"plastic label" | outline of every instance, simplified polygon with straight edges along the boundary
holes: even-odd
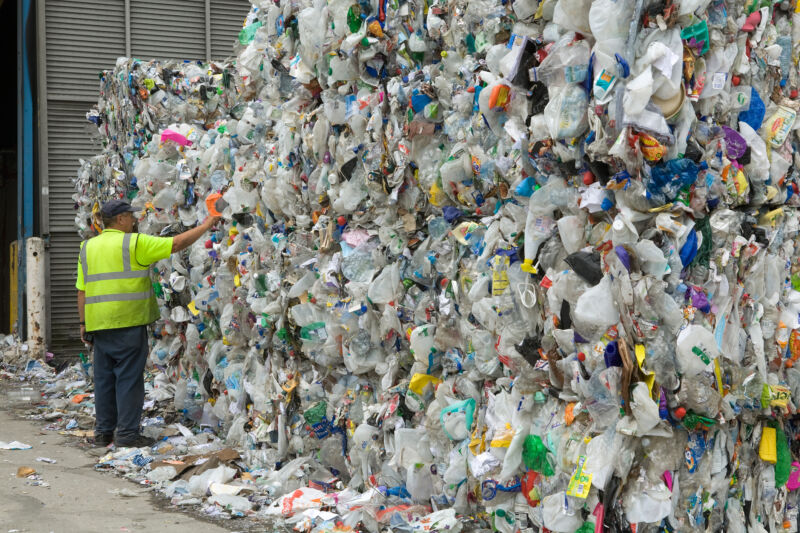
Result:
[[[693,353],[699,357],[703,363],[707,365],[711,362],[711,360],[707,354],[700,348],[696,346],[692,347],[692,353]]]
[[[724,87],[727,80],[727,72],[718,72],[713,75],[712,81],[712,88],[716,90],[722,90]]]
[[[596,97],[602,98],[610,89],[616,80],[616,76],[603,69],[598,77],[597,81],[595,83],[595,93]],[[601,92],[598,95],[598,89]]]
[[[590,491],[593,474],[584,472],[584,467],[586,460],[586,456],[581,456],[579,457],[575,471],[570,479],[566,493],[570,496],[578,498],[585,499],[588,497]]]
[[[786,409],[789,401],[791,398],[791,390],[787,387],[779,385],[772,385],[764,384],[762,390],[761,402],[763,407],[779,407]]]
[[[768,134],[770,144],[774,147],[777,148],[783,145],[794,124],[796,118],[796,114],[793,110],[783,107],[779,107],[775,114],[769,119]]]
[[[568,83],[580,83],[586,80],[588,69],[588,65],[572,65],[564,67],[564,71],[565,81]]]
[[[509,257],[504,255],[496,255],[492,260],[492,296],[499,296],[505,293],[509,286],[509,280],[507,272],[510,262]]]

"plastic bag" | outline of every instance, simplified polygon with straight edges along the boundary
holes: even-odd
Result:
[[[554,474],[554,470],[548,459],[548,451],[541,439],[538,435],[529,435],[525,437],[523,452],[523,459],[526,467],[536,472],[542,473],[546,476],[550,476]]]
[[[589,127],[585,109],[588,98],[584,89],[578,85],[570,84],[557,92],[550,100],[544,111],[545,118],[550,136],[555,139],[570,139],[580,135]]]
[[[272,503],[263,510],[266,515],[273,516],[280,516],[287,518],[309,509],[315,509],[322,506],[323,498],[327,495],[323,492],[313,488],[303,487],[283,496]]]
[[[590,22],[590,12],[591,2],[584,0],[557,0],[553,14],[553,22],[564,28],[588,34],[591,33]]]
[[[579,276],[593,286],[597,285],[602,280],[603,275],[600,263],[600,255],[596,252],[589,252],[579,251],[569,255],[564,260]]]
[[[545,527],[552,531],[562,533],[572,533],[580,527],[584,523],[581,517],[580,508],[574,503],[571,504],[565,492],[558,492],[545,497],[542,501],[542,511],[543,523]]]
[[[586,330],[587,335],[591,331],[607,328],[616,324],[619,320],[619,312],[611,291],[611,282],[609,276],[604,276],[598,284],[588,290],[579,297],[573,312],[573,319],[578,330]]]
[[[633,14],[634,1],[626,0],[601,0],[592,2],[589,11],[589,23],[592,34],[596,41],[600,42],[615,39],[623,39],[627,38],[630,25],[629,21]]]
[[[459,441],[465,439],[469,434],[473,424],[476,403],[474,399],[470,398],[459,402],[456,402],[446,407],[441,410],[440,421],[447,437],[453,440]]]

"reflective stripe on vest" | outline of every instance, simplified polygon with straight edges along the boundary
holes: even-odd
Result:
[[[148,270],[142,270],[132,271],[130,261],[130,246],[131,234],[126,233],[123,238],[122,252],[123,266],[123,272],[114,272],[95,274],[89,274],[86,246],[81,247],[80,256],[84,277],[84,283],[109,280],[116,280],[142,278],[150,276]],[[87,303],[90,303],[87,298]]]
[[[147,299],[153,294],[149,291],[144,292],[111,294],[87,297],[85,299],[85,303],[87,304],[122,301],[133,301]]]

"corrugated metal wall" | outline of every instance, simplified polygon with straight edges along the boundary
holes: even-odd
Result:
[[[230,14],[240,11],[241,0],[212,0],[210,4],[210,52],[212,58],[222,57],[226,57],[231,54],[232,47],[231,34],[236,40],[242,28],[243,18],[237,19]]]
[[[232,47],[250,7],[248,0],[45,0],[39,4],[39,94],[40,162],[42,230],[49,238],[48,269],[48,347],[56,356],[74,356],[81,348],[76,307],[75,276],[79,239],[74,227],[73,179],[77,176],[80,158],[96,154],[101,149],[92,142],[85,114],[97,101],[98,73],[114,66],[117,57],[127,55],[142,59],[161,58],[190,59],[224,59],[232,54]]]
[[[131,56],[144,59],[157,58],[205,59],[206,54],[206,23],[205,0],[185,0],[178,2],[155,0],[131,0]],[[229,50],[224,57],[231,55]],[[239,17],[240,23],[245,15]],[[227,38],[232,43],[232,36]]]

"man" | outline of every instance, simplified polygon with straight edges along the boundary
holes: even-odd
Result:
[[[101,212],[104,229],[101,234],[82,243],[79,256],[77,284],[81,339],[94,347],[94,373],[96,414],[95,445],[107,446],[112,442],[121,447],[139,447],[151,445],[155,442],[139,433],[144,397],[144,370],[148,354],[147,325],[155,321],[160,315],[149,275],[150,265],[188,247],[196,241],[218,221],[220,217],[210,217],[199,226],[174,237],[155,237],[134,232],[136,220],[133,214],[138,210],[121,200],[111,200],[102,205]]]

